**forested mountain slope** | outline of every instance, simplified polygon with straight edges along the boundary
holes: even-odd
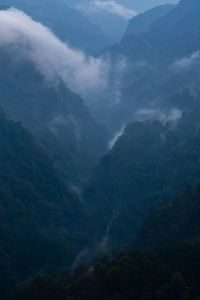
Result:
[[[28,299],[35,300],[45,300],[50,298],[53,300],[60,300],[68,298],[73,300],[81,298],[89,300],[97,299],[102,300],[106,299],[118,300],[131,299],[135,298],[139,300],[164,300],[198,300],[200,295],[199,282],[200,244],[199,245],[200,225],[199,220],[200,190],[199,182],[197,185],[187,188],[170,202],[165,201],[145,220],[136,240],[135,246],[151,251],[151,254],[145,254],[139,250],[133,250],[129,252],[123,252],[114,259],[108,257],[104,257],[91,268],[81,265],[75,270],[72,276],[66,275],[58,280],[50,276],[37,276],[33,281],[23,284],[16,289],[15,299],[20,300],[24,300]]]
[[[43,145],[56,165],[67,179],[75,184],[78,184],[87,177],[89,172],[93,167],[106,146],[107,140],[107,133],[103,126],[95,121],[91,116],[89,110],[81,98],[72,92],[61,82],[56,86],[47,83],[34,66],[23,58],[18,58],[18,63],[16,63],[13,48],[11,52],[1,51],[0,56],[0,68],[5,71],[0,73],[0,88],[1,92],[0,103],[3,107],[16,121],[20,121],[24,126],[32,131],[36,137],[38,142]]]
[[[150,251],[158,252],[162,251],[166,254],[167,249],[171,248],[178,249],[181,247],[191,248],[197,244],[199,244],[200,234],[200,223],[199,219],[200,205],[200,187],[198,183],[197,185],[188,187],[182,192],[171,202],[163,201],[161,205],[145,220],[143,224],[135,242],[137,246]]]
[[[57,173],[52,163],[42,148],[35,143],[32,136],[28,131],[23,129],[21,124],[10,121],[1,110],[0,115],[0,218],[0,295],[2,296],[11,292],[13,284],[19,280],[25,280],[42,270],[45,272],[60,270],[73,262],[78,252],[86,242],[87,238],[87,222],[83,214],[81,206],[78,198],[63,182]]]
[[[200,146],[200,135],[199,128],[200,124],[199,109],[192,113],[185,113],[180,120],[169,122],[165,125],[158,121],[147,121],[130,124],[109,153],[104,155],[92,176],[88,186],[84,192],[85,205],[90,214],[93,221],[96,234],[102,236],[106,235],[109,242],[105,247],[120,246],[127,243],[130,243],[137,232],[142,221],[152,208],[156,206],[164,199],[171,199],[180,190],[189,184],[193,184],[199,180],[200,176],[199,154]]]

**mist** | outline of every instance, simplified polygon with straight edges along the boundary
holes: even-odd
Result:
[[[109,151],[111,149],[112,149],[115,144],[119,138],[123,135],[125,128],[125,126],[122,126],[120,130],[114,134],[113,138],[109,141],[108,146]]]
[[[168,122],[172,122],[177,120],[181,118],[182,114],[182,111],[176,108],[173,108],[166,112],[165,112],[160,109],[152,109],[140,108],[136,113],[136,119],[140,121],[151,120],[157,120],[163,123],[164,124]]]
[[[188,57],[184,57],[175,61],[173,66],[176,71],[181,71],[191,69],[189,68],[193,67],[197,65],[195,64],[200,62],[200,50],[196,51],[189,56]]]
[[[97,11],[111,13],[109,14],[117,15],[117,16],[127,20],[130,19],[137,14],[134,10],[127,8],[121,4],[119,4],[114,1],[91,1],[87,3],[82,3],[77,6],[79,8],[83,10]]]
[[[115,14],[125,19],[130,19],[136,15],[138,14],[133,10],[127,8],[122,5],[115,3],[117,2],[111,1],[95,1],[95,3],[96,7],[112,14]]]
[[[33,63],[35,67],[49,84],[54,84],[59,81],[64,82],[69,88],[83,96],[86,95],[94,90],[103,89],[106,87],[107,81],[107,70],[108,68],[104,61],[98,58],[87,56],[82,52],[76,49],[72,49],[69,45],[60,41],[48,28],[37,22],[36,22],[24,13],[16,9],[12,8],[6,11],[0,11],[0,47],[4,49],[12,50],[24,59],[24,58]]]

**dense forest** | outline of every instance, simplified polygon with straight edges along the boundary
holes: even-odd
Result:
[[[95,236],[103,236],[109,223],[112,219],[112,225],[108,233],[108,247],[114,248],[114,246],[121,247],[125,244],[130,244],[140,225],[147,214],[163,200],[170,199],[175,196],[177,192],[181,190],[188,185],[194,184],[199,180],[200,172],[199,156],[200,146],[200,127],[199,112],[196,108],[195,112],[185,113],[181,119],[164,124],[158,121],[151,121],[137,122],[132,124],[127,127],[124,133],[118,140],[111,151],[102,157],[87,187],[83,193],[86,209],[89,211],[94,224]]]
[[[89,300],[98,299],[111,299],[115,300],[134,299],[160,299],[164,300],[175,299],[173,300],[199,299],[199,267],[200,259],[199,255],[200,247],[199,241],[200,233],[199,212],[200,186],[198,185],[188,188],[170,203],[164,202],[161,205],[144,223],[139,233],[134,245],[143,250],[136,250],[125,253],[123,252],[114,259],[107,257],[103,258],[90,268],[84,265],[81,265],[75,269],[73,275],[65,274],[59,279],[52,276],[38,276],[33,280],[18,287],[15,295],[16,299],[29,299],[33,300],[40,299],[50,299],[54,300],[63,299],[85,299]]]
[[[35,274],[40,271],[46,272],[62,269],[73,262],[78,252],[85,243],[88,235],[87,230],[87,221],[84,217],[80,203],[77,196],[64,184],[47,155],[41,147],[36,144],[32,136],[28,131],[23,129],[21,125],[8,119],[1,110],[0,117],[0,188],[0,263],[1,267],[0,276],[0,294],[8,294],[16,281],[23,280]]]

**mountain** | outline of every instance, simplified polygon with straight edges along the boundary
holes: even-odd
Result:
[[[76,10],[69,6],[68,7],[67,1],[43,0],[39,1],[39,0],[34,1],[26,0],[9,0],[3,1],[1,0],[0,3],[10,5],[22,10],[29,15],[35,20],[45,25],[51,29],[59,38],[68,43],[73,47],[80,49],[86,52],[91,54],[95,54],[107,47],[112,45],[113,41],[111,37],[105,33],[102,32],[98,26],[91,22],[85,17]]]
[[[140,34],[149,30],[151,25],[153,21],[166,15],[174,8],[174,5],[166,4],[167,5],[158,6],[138,15],[138,16],[135,17],[129,22],[128,27],[125,33],[125,35],[134,34]]]
[[[149,30],[136,35],[134,34],[124,37],[119,45],[113,49],[114,53],[123,54],[132,61],[136,61],[140,60],[149,62],[150,63],[155,62],[158,64],[160,61],[169,63],[188,55],[198,50],[200,46],[199,42],[200,22],[198,17],[200,9],[199,2],[194,0],[192,1],[182,0],[177,6],[164,16],[149,24]],[[148,12],[138,16],[138,18],[142,18],[144,22],[148,22],[150,12]],[[157,10],[156,7],[152,12]],[[133,22],[133,26],[136,21]]]
[[[0,103],[6,111],[14,120],[22,122],[23,126],[31,130],[39,143],[42,144],[55,164],[59,169],[64,178],[76,185],[85,180],[91,170],[97,162],[100,155],[105,149],[108,137],[107,132],[104,127],[93,119],[87,107],[82,99],[71,91],[61,82],[55,86],[46,82],[44,78],[35,68],[33,64],[28,62],[24,57],[20,58],[15,51],[13,52],[14,47],[9,51],[1,51],[0,56],[0,64],[1,70],[6,70],[0,73],[0,91],[1,89]]]
[[[111,84],[118,65],[123,62],[124,66],[123,71],[117,78],[121,78],[114,85],[110,84],[110,89],[99,100],[99,105],[93,108],[97,117],[107,123],[114,131],[118,131],[122,127],[137,118],[134,114],[141,109],[169,109],[176,108],[183,110],[194,108],[198,100],[199,94],[198,84],[199,78],[199,53],[200,45],[199,41],[200,31],[200,24],[199,17],[200,9],[198,1],[182,1],[166,15],[155,20],[150,25],[148,13],[145,13],[135,18],[130,24],[135,24],[136,20],[143,20],[140,24],[149,24],[149,29],[136,34],[136,33],[125,35],[119,44],[113,46],[108,51],[104,53],[105,57],[108,55],[112,58],[113,69],[111,77]],[[137,25],[134,30],[132,26],[132,30],[137,32]]]
[[[114,43],[118,43],[122,37],[125,31],[128,24],[128,22],[132,16],[136,14],[134,11],[126,9],[124,14],[120,12],[119,8],[118,10],[114,9],[115,5],[114,2],[110,2],[106,5],[107,2],[103,1],[88,1],[77,3],[77,0],[73,7],[78,11],[88,18],[92,23],[97,25],[105,34],[109,35],[114,45]]]
[[[150,60],[160,59],[164,60],[177,59],[190,54],[198,49],[199,49],[199,39],[198,41],[200,23],[198,17],[200,8],[199,6],[199,2],[194,0],[192,1],[182,0],[171,12],[162,18],[159,18],[156,22],[154,21],[147,32],[143,32],[138,36],[133,35],[128,37],[124,37],[119,45],[119,46],[114,49],[121,54],[126,53],[131,60],[145,59]],[[148,19],[148,14],[142,16]]]
[[[30,132],[22,128],[21,124],[13,121],[4,114],[1,109],[0,116],[0,218],[0,289],[1,299],[12,291],[13,286],[16,282],[30,278],[40,271],[45,272],[59,271],[64,267],[70,267],[73,261],[78,253],[87,241],[87,222],[85,218],[78,198],[61,179],[47,155],[41,147],[36,144]]]
[[[185,113],[180,120],[168,122],[164,124],[158,121],[151,121],[137,122],[129,125],[113,147],[110,152],[103,156],[94,172],[88,185],[83,194],[85,210],[89,212],[95,234],[98,238],[102,247],[104,246],[106,251],[113,247],[118,249],[124,244],[130,244],[135,234],[137,233],[142,222],[149,212],[160,203],[163,199],[170,199],[186,186],[197,182],[200,176],[199,153],[199,120],[199,109],[192,113]]]

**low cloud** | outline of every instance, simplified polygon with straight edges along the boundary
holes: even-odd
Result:
[[[97,8],[110,13],[113,14],[117,15],[125,19],[130,19],[135,16],[136,16],[136,12],[121,5],[116,3],[113,1],[95,1],[94,4]]]
[[[141,122],[149,120],[150,121],[157,120],[164,124],[165,124],[168,122],[173,122],[181,118],[182,116],[182,111],[176,108],[173,108],[165,112],[160,109],[154,109],[142,108],[138,110],[137,110],[132,120],[133,122],[136,121],[141,121]],[[108,149],[111,150],[118,140],[124,133],[126,127],[125,125],[121,127],[119,131],[115,133],[111,140],[110,140],[108,144]]]
[[[35,67],[44,77],[48,82],[52,83],[58,80],[62,80],[70,88],[83,96],[93,91],[93,90],[102,89],[106,86],[107,80],[106,75],[108,66],[100,59],[92,57],[87,57],[83,52],[70,48],[67,44],[60,41],[48,28],[37,22],[36,22],[24,13],[18,10],[12,8],[6,11],[0,11],[0,46],[4,49],[14,50],[15,56],[17,54],[33,63]]]
[[[89,1],[91,2],[84,4],[86,3],[83,3],[79,4],[75,7],[81,10],[85,10],[88,14],[89,11],[90,13],[95,12],[104,12],[119,16],[120,17],[124,19],[128,20],[137,15],[137,14],[134,10],[130,9],[127,8],[120,4],[118,4],[114,1],[102,1],[96,0],[98,1]]]
[[[123,135],[125,128],[125,126],[122,126],[120,130],[114,134],[114,135],[110,141],[109,141],[108,145],[108,149],[112,149],[115,144],[119,138]]]
[[[136,113],[136,119],[141,121],[148,120],[158,120],[163,123],[168,123],[166,122],[174,121],[181,118],[183,112],[176,108],[173,108],[167,112],[163,112],[162,110],[158,109],[149,109],[141,108],[143,109],[139,109]]]
[[[177,71],[187,70],[190,69],[190,68],[195,66],[197,62],[200,63],[200,51],[195,51],[197,52],[192,53],[190,56],[182,58],[178,60],[176,60],[173,66],[173,68]]]

